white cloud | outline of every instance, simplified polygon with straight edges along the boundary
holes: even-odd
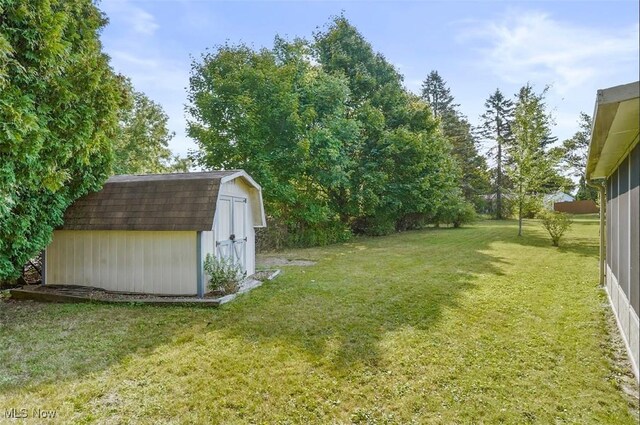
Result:
[[[153,15],[138,6],[132,4],[126,0],[116,1],[113,0],[109,1],[105,1],[101,6],[109,16],[117,16],[119,19],[127,24],[133,33],[146,36],[152,36],[159,27]]]
[[[531,81],[543,84],[552,83],[559,95],[613,73],[621,67],[637,67],[639,26],[620,28],[608,31],[556,20],[543,12],[517,12],[511,12],[499,20],[490,22],[468,21],[460,39],[464,42],[479,42],[481,58],[479,65],[493,73],[504,81],[510,83],[520,83]]]
[[[156,23],[155,19],[152,15],[145,11],[139,8],[135,8],[130,16],[129,21],[137,33],[147,35],[152,35],[157,29],[159,25]]]

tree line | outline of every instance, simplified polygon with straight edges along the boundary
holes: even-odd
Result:
[[[418,227],[427,223],[462,223],[473,209],[465,200],[459,184],[461,169],[451,154],[452,149],[428,103],[405,88],[401,74],[343,17],[337,17],[323,30],[315,33],[313,39],[288,41],[277,37],[272,48],[253,49],[245,45],[223,45],[194,62],[190,84],[188,133],[200,148],[194,154],[194,161],[204,168],[242,168],[254,176],[264,188],[263,194],[272,223],[285,227],[289,245],[325,244],[347,239],[352,233],[378,235]]]
[[[551,120],[544,103],[545,90],[538,94],[527,84],[511,102],[498,91],[488,99],[481,129],[474,128],[460,110],[443,79],[435,70],[426,77],[419,95],[408,91],[398,70],[364,38],[343,15],[333,19],[309,40],[276,38],[272,48],[255,49],[243,44],[218,46],[193,62],[186,108],[190,116],[187,131],[199,147],[186,158],[175,157],[167,146],[173,135],[168,128],[168,118],[162,107],[135,89],[126,77],[113,72],[98,36],[108,20],[90,0],[42,1],[2,0],[0,10],[0,280],[18,275],[21,265],[47,245],[66,208],[78,197],[99,189],[110,174],[173,172],[193,169],[244,168],[262,184],[272,228],[282,230],[283,243],[290,245],[318,245],[344,240],[355,234],[381,235],[431,224],[461,225],[479,212],[489,211],[490,195],[495,193],[497,219],[507,215],[506,205],[516,205],[521,218],[536,195],[569,182],[560,173],[561,158],[579,173],[588,143],[588,124],[581,123],[580,132],[557,149],[552,147]],[[480,149],[480,141],[492,142],[491,168]],[[591,196],[584,184],[583,195]]]

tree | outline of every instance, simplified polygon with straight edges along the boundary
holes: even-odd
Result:
[[[564,162],[570,172],[579,179],[578,191],[576,199],[581,200],[587,199],[596,200],[598,193],[596,189],[586,184],[586,178],[585,174],[586,170],[588,151],[590,142],[592,122],[591,117],[582,111],[579,116],[578,123],[579,130],[569,139],[563,141],[562,147],[562,151]]]
[[[495,171],[492,173],[495,177],[494,186],[496,197],[496,210],[495,215],[496,219],[502,219],[504,216],[504,209],[502,197],[505,190],[504,167],[504,151],[511,139],[511,125],[513,118],[513,102],[505,97],[498,88],[485,102],[485,113],[481,116],[482,122],[478,130],[481,137],[495,145],[490,152],[490,156],[495,160]]]
[[[254,176],[264,188],[265,202],[272,217],[285,223],[298,244],[328,243],[341,239],[345,233],[339,219],[348,217],[349,205],[342,194],[347,190],[351,165],[349,152],[360,134],[357,121],[346,116],[346,105],[349,91],[343,78],[327,74],[308,60],[309,48],[303,41],[289,43],[277,37],[274,48],[255,51],[246,46],[219,46],[216,51],[203,55],[199,62],[194,62],[190,85],[188,110],[193,118],[188,124],[188,134],[195,139],[200,149],[194,156],[195,162],[206,168],[243,168]]]
[[[437,71],[431,71],[422,86],[422,99],[428,103],[435,117],[440,119],[442,133],[452,146],[452,152],[460,170],[458,184],[465,199],[475,204],[478,210],[484,201],[481,196],[489,192],[490,188],[486,159],[478,153],[477,142],[467,118],[459,112],[450,91],[444,80]]]
[[[173,155],[171,163],[169,172],[181,173],[185,173],[190,172],[193,166],[193,160],[189,156],[183,157],[179,155]]]
[[[422,97],[430,106],[435,117],[441,118],[454,113],[459,105],[454,103],[454,98],[451,93],[444,80],[437,71],[432,70],[422,84],[421,91]]]
[[[24,263],[47,245],[56,226],[61,224],[63,212],[70,203],[87,192],[98,189],[109,174],[112,155],[111,141],[118,131],[118,116],[125,90],[124,81],[111,70],[108,57],[102,52],[98,33],[108,21],[90,0],[54,0],[43,2],[24,0],[6,0],[0,3],[0,156],[0,280],[16,277]]]
[[[356,206],[356,230],[377,229],[374,233],[384,233],[394,228],[399,229],[414,226],[416,222],[435,216],[438,203],[445,193],[457,193],[455,180],[448,178],[457,172],[455,163],[449,160],[451,153],[451,143],[436,134],[438,125],[429,107],[404,89],[402,75],[380,54],[375,52],[370,44],[345,17],[341,16],[332,20],[325,31],[315,32],[314,39],[319,62],[325,71],[333,75],[345,76],[350,92],[348,111],[360,122],[361,136],[355,160],[355,169],[350,183],[352,204]],[[407,185],[416,186],[409,197],[409,191],[402,190]],[[409,175],[407,170],[421,170]]]
[[[544,89],[540,94],[536,94],[531,85],[528,84],[520,89],[514,111],[514,118],[511,127],[513,138],[507,149],[509,159],[507,170],[514,186],[513,197],[518,213],[518,236],[522,236],[522,221],[526,206],[548,181],[549,176],[553,175],[555,160],[545,149],[546,142],[550,137],[550,128],[553,122],[550,114],[546,111],[545,96],[548,88]]]
[[[168,117],[160,105],[148,98],[144,93],[136,92],[129,83],[128,88],[130,100],[126,108],[122,108],[121,115],[120,132],[114,142],[114,160],[112,169],[114,174],[142,174],[163,173],[171,171],[172,154],[167,144],[175,134],[168,130]]]
[[[382,234],[415,226],[435,216],[446,195],[458,197],[450,144],[438,131],[438,125],[427,104],[404,89],[401,75],[380,55],[375,53],[371,46],[345,18],[337,17],[324,31],[315,33],[313,42],[298,40],[289,42],[277,37],[272,49],[255,50],[243,45],[222,45],[192,64],[188,110],[193,118],[189,123],[188,134],[196,140],[200,149],[192,157],[202,167],[244,168],[263,184],[266,203],[272,219],[285,226],[289,236],[289,244],[310,245],[343,240],[352,231],[370,234]]]

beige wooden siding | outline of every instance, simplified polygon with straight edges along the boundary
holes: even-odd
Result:
[[[207,254],[215,254],[215,240],[213,231],[202,231],[202,243],[201,247],[202,253],[202,258],[205,259]]]
[[[197,291],[196,242],[196,232],[190,231],[83,231],[59,230],[54,232],[53,239],[46,252],[46,284],[86,285],[116,291],[165,294],[195,295]]]
[[[220,196],[226,195],[236,197],[242,197],[247,199],[247,210],[245,226],[245,230],[247,239],[246,248],[246,257],[247,275],[251,275],[255,273],[255,243],[254,216],[260,209],[255,200],[256,197],[254,193],[255,189],[244,182],[243,178],[237,178],[231,181],[225,182],[220,189]]]

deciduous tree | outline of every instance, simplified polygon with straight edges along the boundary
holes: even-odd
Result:
[[[113,174],[142,174],[165,173],[171,170],[172,153],[167,144],[174,135],[168,128],[168,117],[160,105],[150,99],[143,93],[135,91],[132,86],[128,84],[129,102],[121,111],[120,130],[114,141],[113,149],[114,151]]]
[[[351,152],[359,135],[359,127],[355,120],[347,117],[346,108],[349,91],[344,78],[329,75],[308,60],[309,48],[301,41],[290,43],[278,38],[273,49],[256,51],[246,46],[222,46],[193,63],[189,95],[189,111],[194,120],[189,121],[188,134],[195,139],[200,149],[194,156],[196,162],[206,168],[243,168],[254,176],[264,187],[264,194],[270,215],[285,222],[297,238],[308,238],[310,243],[321,242],[318,233],[322,229],[328,232],[340,224],[341,217],[348,217],[348,184],[351,171]],[[337,231],[339,239],[345,231]],[[324,243],[334,241],[329,237]]]
[[[345,75],[351,93],[347,111],[358,120],[361,130],[359,148],[355,158],[355,169],[350,183],[352,204],[357,206],[355,228],[362,232],[385,233],[394,228],[402,229],[436,216],[438,206],[445,193],[458,193],[456,180],[450,177],[457,175],[457,164],[449,159],[451,155],[451,146],[448,140],[438,136],[436,120],[428,106],[404,89],[402,75],[380,54],[375,52],[370,44],[346,18],[340,16],[331,21],[324,31],[318,31],[314,36],[314,46],[323,70],[333,75]],[[403,189],[409,185],[413,185],[411,197]],[[406,170],[421,170],[412,174]]]
[[[556,163],[553,156],[545,150],[546,142],[550,137],[553,121],[551,116],[546,109],[545,98],[547,87],[540,93],[535,93],[532,86],[528,84],[520,89],[514,111],[514,118],[511,127],[513,138],[506,148],[509,157],[507,170],[514,186],[513,191],[513,197],[518,213],[518,236],[522,236],[522,224],[524,209],[534,195],[539,193],[542,187],[547,183],[549,176],[553,176]]]

